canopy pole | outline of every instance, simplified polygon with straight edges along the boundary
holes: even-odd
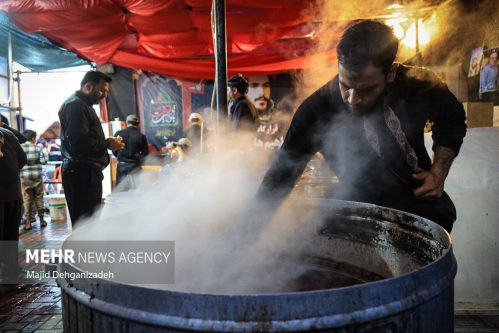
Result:
[[[227,99],[227,63],[226,40],[226,4],[225,0],[214,0],[214,6],[215,36],[216,51],[215,55],[216,67],[216,76],[215,80],[216,94],[216,116],[217,130],[219,126],[220,114],[224,117],[228,116]]]
[[[22,112],[21,95],[21,82],[20,71],[16,71],[16,78],[13,80],[17,82],[17,90],[19,118],[19,129],[21,132],[25,130],[24,121]]]
[[[12,43],[12,38],[10,30],[8,33],[8,47],[7,54],[8,74],[9,82],[8,89],[9,99],[8,97],[9,109],[9,116],[10,126],[14,128],[14,129],[18,129],[18,126],[16,114],[16,108],[14,96],[14,89],[13,70],[13,66]]]

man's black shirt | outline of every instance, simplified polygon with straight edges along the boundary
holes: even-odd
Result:
[[[350,112],[341,97],[337,76],[304,101],[295,114],[283,144],[276,158],[265,176],[257,196],[265,200],[272,198],[274,203],[278,203],[289,193],[308,162],[315,152],[321,152],[329,166],[339,178],[339,185],[335,191],[334,197],[340,199],[367,202],[397,208],[396,202],[400,200],[416,200],[412,192],[414,185],[412,181],[412,173],[399,146],[397,146],[383,119],[383,113],[379,105],[366,115],[358,115]],[[394,82],[386,88],[386,101],[399,119],[403,131],[418,158],[419,167],[428,171],[432,164],[424,144],[424,128],[428,120],[432,122],[433,147],[448,147],[458,154],[466,132],[465,113],[462,105],[440,80],[432,73],[422,69],[400,65]],[[370,117],[378,132],[383,158],[379,156],[366,139],[363,117]]]
[[[251,101],[245,96],[241,96],[234,101],[230,108],[230,112],[231,128],[236,131],[242,130],[249,131],[256,131],[259,125],[258,114],[255,107]]]
[[[12,132],[15,135],[19,142],[21,144],[25,143],[27,140],[25,136],[17,130],[7,125],[4,125],[3,128],[8,130]]]
[[[125,148],[120,152],[114,154],[117,154],[118,161],[121,162],[133,164],[140,165],[145,156],[148,154],[148,143],[145,135],[141,134],[138,128],[130,126],[125,129],[120,130],[115,133],[115,137],[119,136],[123,138],[123,143],[125,144]]]
[[[75,94],[71,95],[62,105],[59,112],[59,117],[61,125],[61,151],[63,159],[75,162],[88,162],[98,166],[103,170],[109,163],[109,157],[107,151],[107,144],[101,124],[100,120],[92,106],[93,104],[90,98],[81,92],[76,90]]]
[[[20,171],[27,163],[27,159],[26,155],[14,133],[4,128],[0,127],[0,139],[3,143],[1,150],[4,156],[0,158],[0,204],[22,199],[22,195],[20,183]]]

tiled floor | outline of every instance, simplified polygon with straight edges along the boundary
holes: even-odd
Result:
[[[499,332],[499,316],[469,315],[455,315],[455,333],[495,333]]]
[[[39,333],[46,332],[62,332],[62,314],[60,289],[56,284],[54,280],[47,283],[40,283],[32,285],[20,285],[17,290],[0,292],[0,332],[35,332]],[[71,230],[66,221],[57,221],[51,222],[50,218],[46,218],[49,225],[41,230],[38,222],[34,222],[32,230],[26,231],[21,227],[20,241],[19,246],[21,252],[27,247],[34,248],[43,248],[48,244],[53,244],[61,242],[67,237]]]
[[[49,284],[27,285],[22,286],[19,290],[10,292],[0,297],[0,332],[62,332],[62,313],[60,295],[60,289],[54,282]]]

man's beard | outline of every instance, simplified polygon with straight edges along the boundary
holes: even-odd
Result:
[[[263,96],[260,96],[253,100],[253,104],[254,104],[256,109],[261,113],[264,113],[270,111],[272,107],[272,102],[270,99]]]
[[[362,105],[352,106],[348,103],[344,102],[347,106],[348,110],[352,113],[356,115],[366,115],[371,113],[378,109],[382,104],[384,99],[384,95],[382,93],[373,104],[369,106]]]
[[[96,104],[100,104],[101,100],[105,97],[101,96],[92,94],[90,95],[91,99],[91,100],[94,105]]]
[[[364,115],[369,113],[372,112],[373,109],[375,109],[374,106],[369,107],[365,106],[352,106],[349,104],[347,104],[348,110],[352,113],[356,115]]]

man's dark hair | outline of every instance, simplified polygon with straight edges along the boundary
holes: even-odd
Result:
[[[100,80],[104,80],[109,83],[112,82],[112,78],[105,74],[99,71],[88,71],[84,76],[81,82],[81,87],[83,87],[86,83],[90,83],[94,86],[98,84]]]
[[[37,133],[35,131],[27,129],[28,130],[23,131],[23,136],[29,141],[30,141],[37,136]]]
[[[0,121],[4,123],[8,126],[9,126],[9,122],[8,118],[3,115],[0,115]]]
[[[235,75],[229,79],[227,83],[229,87],[235,87],[242,94],[246,94],[248,91],[249,83],[247,79],[241,74],[240,73],[236,75]]]
[[[355,23],[348,28],[343,34],[337,47],[338,62],[347,69],[359,74],[363,67],[370,62],[375,66],[382,69],[386,76],[389,71],[397,53],[399,41],[390,27],[383,23],[370,20],[363,20]]]

